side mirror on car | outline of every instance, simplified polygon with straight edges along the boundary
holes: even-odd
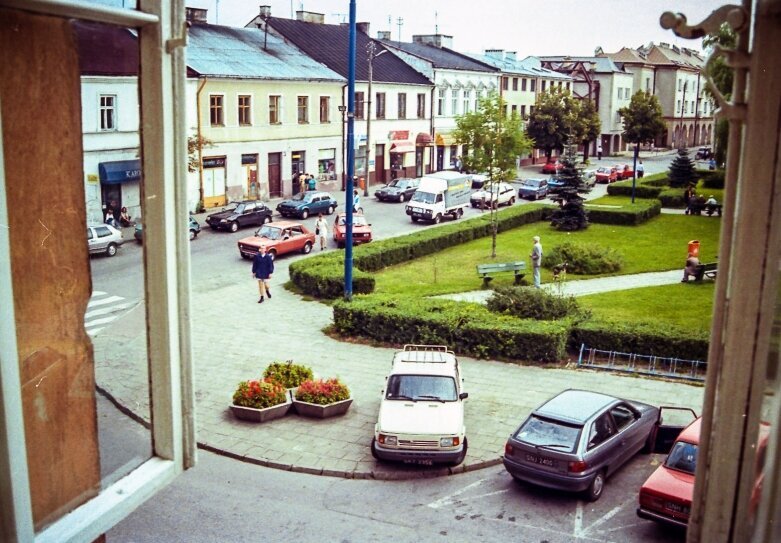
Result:
[[[459,398],[460,400],[464,400],[468,398],[468,394],[467,392],[463,392],[459,394]]]

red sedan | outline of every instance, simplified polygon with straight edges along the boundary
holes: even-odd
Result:
[[[543,166],[541,170],[542,174],[554,174],[560,171],[564,167],[562,163],[558,161],[548,161]]]
[[[595,176],[598,183],[611,183],[617,181],[617,172],[615,168],[601,167],[597,169]]]
[[[353,245],[372,242],[372,235],[371,224],[367,223],[366,218],[361,214],[353,214]],[[345,247],[346,227],[346,213],[339,213],[336,218],[333,230],[333,236],[339,248]]]
[[[276,221],[262,226],[255,232],[254,236],[243,238],[238,241],[238,248],[242,258],[249,259],[254,257],[258,252],[260,246],[265,245],[268,253],[275,257],[286,253],[299,251],[305,254],[309,253],[314,245],[315,239],[315,234],[309,231],[306,227],[299,223],[290,221]]]
[[[617,175],[617,179],[632,179],[634,172],[632,167],[626,164],[622,164],[613,166],[616,171]]]

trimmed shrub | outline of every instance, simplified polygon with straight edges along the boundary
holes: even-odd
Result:
[[[299,386],[302,381],[313,379],[313,373],[311,368],[303,365],[293,363],[292,359],[285,362],[276,361],[267,366],[263,374],[264,379],[274,381],[286,388],[293,388]]]
[[[589,212],[589,219],[591,223],[612,224],[634,226],[646,222],[652,218],[658,216],[661,212],[661,206],[659,200],[644,199],[636,199],[635,203],[618,208],[607,208],[591,205],[586,205]]]
[[[302,382],[298,387],[295,394],[295,399],[299,401],[320,405],[327,405],[341,401],[346,400],[350,397],[350,389],[337,378],[328,378],[330,379],[307,380]]]
[[[680,208],[685,207],[683,196],[684,194],[684,190],[679,188],[671,188],[673,189],[668,189],[661,192],[658,197],[662,207],[667,208]]]
[[[558,362],[566,356],[565,348],[570,324],[566,321],[541,321],[498,315],[489,311],[483,305],[440,299],[424,299],[373,295],[369,297],[355,297],[351,302],[337,301],[333,307],[335,328],[340,334],[364,337],[387,343],[400,345],[408,343],[429,344],[447,344],[457,352],[482,358],[493,357],[545,362]]]
[[[552,248],[546,256],[543,266],[549,269],[558,264],[567,263],[567,271],[579,275],[594,275],[619,271],[623,265],[623,258],[619,252],[611,248],[593,244],[585,244],[567,242]]]
[[[487,301],[487,309],[496,313],[510,315],[520,319],[555,320],[571,317],[580,319],[584,316],[575,298],[571,296],[564,297],[548,293],[540,289],[519,287],[501,287],[496,289],[494,293]]]
[[[582,344],[599,349],[658,356],[697,360],[707,360],[709,341],[709,336],[707,332],[694,333],[690,330],[675,329],[669,326],[648,323],[600,321],[589,321],[574,325],[570,333],[569,348],[577,351]]]
[[[723,189],[725,185],[725,174],[724,170],[704,171],[701,170],[697,172],[702,182],[703,188]]]
[[[270,407],[287,402],[287,392],[284,386],[277,381],[266,379],[261,380],[253,380],[243,381],[239,383],[233,397],[233,405],[258,409]]]

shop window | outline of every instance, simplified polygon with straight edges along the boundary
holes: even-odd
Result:
[[[336,150],[332,148],[330,149],[320,149],[318,152],[318,180],[336,180],[335,162]]]

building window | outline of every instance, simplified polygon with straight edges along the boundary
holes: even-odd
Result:
[[[417,118],[421,119],[425,118],[426,98],[425,93],[417,93]]]
[[[365,96],[364,92],[355,92],[355,118],[358,119],[363,120],[365,115]]]
[[[530,107],[529,105],[529,115],[531,116],[534,112],[535,106],[531,105]]]
[[[471,110],[471,91],[469,90],[464,90],[463,95],[463,113],[465,114],[470,112]]]
[[[513,117],[517,116],[517,110],[518,106],[516,105],[512,105],[511,108],[511,112]]]
[[[297,96],[297,118],[299,124],[305,124],[309,122],[308,101],[308,96]]]
[[[251,125],[251,96],[247,95],[238,95],[238,121],[239,125],[244,126]]]
[[[320,123],[330,123],[330,97],[325,96],[321,96],[320,99],[320,110],[319,108]]]
[[[547,82],[546,80],[542,80],[541,83],[541,92],[545,92],[546,88],[546,84]]]
[[[619,100],[622,99],[623,95],[623,89],[619,87],[618,90],[618,98]]]
[[[522,78],[521,83],[521,90],[523,91],[527,91],[527,80],[526,78]]]
[[[404,93],[398,93],[398,119],[406,119],[406,101],[407,95]]]
[[[224,126],[224,114],[223,101],[224,97],[220,95],[210,96],[210,124],[213,126]]]
[[[646,92],[650,92],[651,87],[650,86],[650,77],[646,77],[645,84],[645,88]]]
[[[688,102],[683,101],[683,112],[684,114],[688,113]]]
[[[386,104],[385,101],[386,96],[385,93],[376,93],[376,119],[385,119]]]
[[[518,78],[516,77],[514,77],[512,87],[513,85],[513,91],[517,91],[518,89]]]
[[[681,100],[678,100],[677,103],[676,112],[680,112],[681,110]]]
[[[280,124],[280,101],[281,97],[278,95],[270,95],[269,98],[269,124]]]
[[[678,79],[678,91],[681,91],[683,88],[683,83],[682,79]]]
[[[509,78],[507,77],[502,77],[502,89],[504,90],[508,90],[509,84]]]
[[[571,82],[566,82],[566,88],[567,90],[571,90]]]
[[[530,90],[532,93],[536,92],[536,86],[537,80],[535,79],[531,79],[530,82]]]
[[[526,118],[526,107],[525,105],[521,105],[521,116],[522,118]]]
[[[458,114],[458,103],[459,93],[458,89],[453,89],[451,95],[451,104],[452,108],[451,111],[451,115],[454,116]]]
[[[503,117],[506,118],[509,116],[509,106],[507,105],[505,105],[503,111]]]
[[[104,131],[113,131],[117,129],[116,124],[116,95],[100,95],[100,129]]]
[[[445,102],[445,96],[446,92],[445,89],[439,89],[438,92],[437,115],[444,116]]]
[[[318,149],[318,179],[322,181],[329,180],[334,180],[337,178],[335,164],[336,149],[330,148],[332,149]]]
[[[480,101],[483,97],[483,93],[481,90],[477,90],[476,93],[474,105],[474,109],[476,112],[479,108],[479,105]]]

